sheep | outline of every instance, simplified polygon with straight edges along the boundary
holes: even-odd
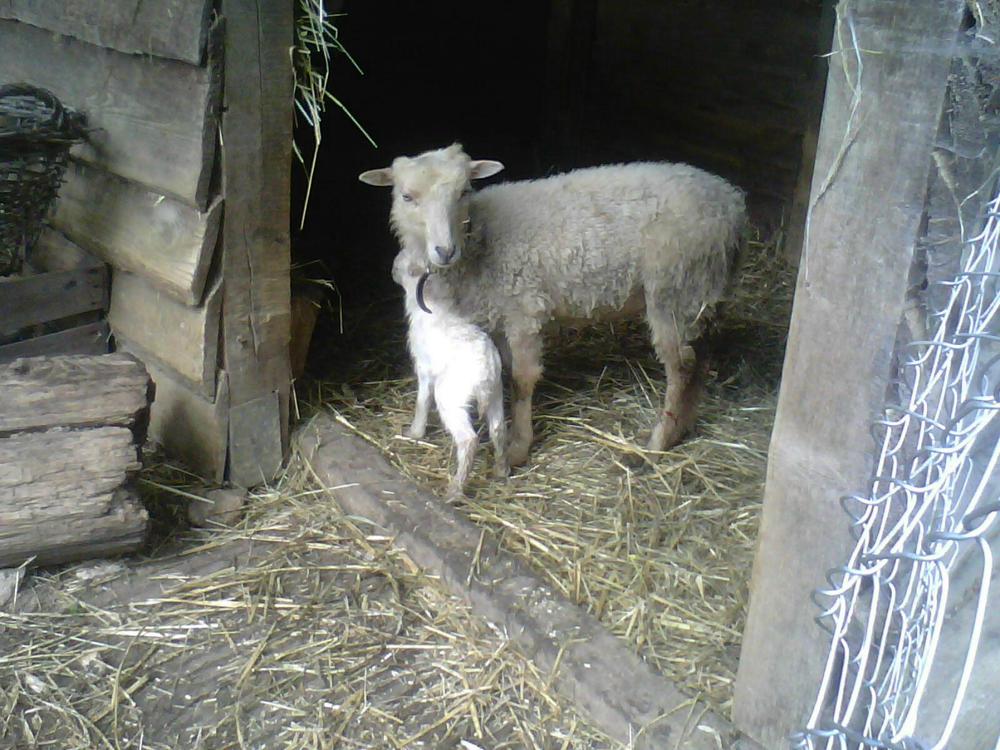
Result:
[[[663,406],[647,443],[648,451],[661,451],[678,443],[693,423],[700,368],[692,345],[729,285],[747,231],[744,193],[721,178],[686,164],[644,162],[586,168],[542,179],[501,183],[473,192],[470,181],[494,175],[504,169],[500,161],[472,160],[458,143],[449,147],[393,160],[391,167],[366,171],[358,177],[367,184],[393,187],[391,225],[404,253],[448,285],[462,317],[506,338],[513,384],[512,422],[508,458],[514,466],[527,460],[533,437],[531,403],[535,386],[542,373],[542,328],[548,321],[606,320],[645,314],[655,352],[666,371],[667,383]]]
[[[418,391],[414,417],[406,436],[418,439],[424,437],[431,400],[435,402],[442,422],[454,441],[457,451],[457,469],[449,484],[448,495],[450,499],[461,498],[479,439],[467,409],[474,405],[486,420],[494,450],[494,476],[503,478],[510,472],[506,456],[506,430],[504,413],[500,355],[493,341],[483,330],[464,320],[457,314],[445,284],[436,277],[431,277],[409,254],[400,252],[393,265],[392,277],[405,291],[405,309],[408,320],[408,343],[418,381]]]

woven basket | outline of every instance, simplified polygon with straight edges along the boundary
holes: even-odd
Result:
[[[64,108],[52,92],[25,84],[0,85],[0,276],[12,275],[20,271],[26,255],[37,239],[60,185],[71,146],[83,139],[85,132],[83,115]]]

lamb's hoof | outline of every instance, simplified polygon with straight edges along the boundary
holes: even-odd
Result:
[[[641,453],[628,453],[620,461],[626,468],[635,473],[650,469],[650,461],[649,457]]]
[[[425,427],[419,429],[411,425],[404,430],[404,435],[409,438],[417,440],[424,438],[426,431]]]
[[[465,495],[462,487],[458,486],[450,485],[446,493],[445,498],[446,503],[453,505],[462,503],[467,499]]]
[[[506,461],[498,462],[494,465],[493,476],[498,479],[504,479],[508,477],[510,473],[510,464]]]

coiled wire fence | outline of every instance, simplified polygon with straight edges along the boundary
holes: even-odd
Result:
[[[983,231],[965,244],[960,272],[926,297],[946,301],[928,312],[928,339],[911,343],[900,356],[897,404],[888,407],[877,428],[880,451],[869,493],[843,499],[858,541],[846,564],[828,574],[829,586],[813,596],[822,610],[816,621],[830,634],[830,648],[815,705],[804,729],[791,738],[793,747],[808,750],[843,748],[937,749],[948,747],[976,662],[992,582],[993,558],[989,538],[1000,530],[1000,493],[996,470],[1000,454],[1000,313],[998,246],[1000,239],[1000,192],[987,206]],[[918,720],[942,639],[953,566],[977,555],[982,569],[964,658],[943,724],[935,727],[936,737],[916,739]]]

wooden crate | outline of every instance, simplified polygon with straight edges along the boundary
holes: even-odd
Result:
[[[0,362],[7,362],[19,357],[53,354],[101,354],[108,352],[108,327],[105,318],[109,297],[109,276],[107,266],[72,243],[59,233],[47,228],[29,257],[22,274],[14,277],[0,277]]]

